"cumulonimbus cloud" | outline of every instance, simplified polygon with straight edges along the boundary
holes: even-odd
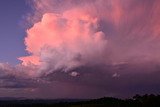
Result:
[[[27,35],[25,39],[26,49],[32,56],[28,56],[19,58],[26,65],[30,63],[40,66],[40,72],[47,73],[45,74],[51,73],[57,70],[70,71],[76,68],[83,66],[98,64],[112,64],[125,62],[129,63],[142,61],[155,61],[159,62],[159,45],[159,21],[157,17],[160,17],[157,13],[159,11],[159,7],[156,5],[160,2],[156,0],[151,2],[142,0],[138,1],[114,0],[116,1],[107,0],[83,1],[79,3],[71,0],[62,2],[63,1],[51,1],[53,0],[42,1],[34,0],[35,14],[36,19],[40,14],[42,18],[31,27],[27,31]],[[57,3],[63,6],[54,8],[54,5]],[[147,15],[153,15],[148,17]],[[142,2],[144,4],[142,7]]]
[[[53,95],[50,93],[56,93],[60,90],[56,88],[57,84],[62,89],[64,95],[68,95],[72,86],[81,87],[85,91],[89,89],[87,92],[92,92],[91,88],[99,91],[95,96],[99,96],[100,91],[102,96],[110,94],[116,95],[125,94],[132,94],[138,92],[144,92],[144,88],[147,93],[151,90],[153,92],[159,92],[159,82],[160,56],[160,19],[159,21],[160,15],[159,13],[160,9],[160,0],[79,0],[33,0],[32,4],[34,11],[31,17],[27,17],[27,19],[33,26],[27,29],[25,40],[26,49],[30,55],[28,56],[23,56],[19,58],[22,62],[22,63],[16,66],[12,66],[8,64],[0,64],[0,80],[4,81],[4,84],[0,87],[17,87],[17,84],[21,81],[14,81],[13,84],[11,77],[15,77],[21,80],[31,80],[36,78],[36,81],[43,81],[52,83],[48,84],[40,82],[40,84],[47,86],[39,86],[49,95]],[[55,92],[46,92],[46,87],[53,87],[54,87]],[[88,95],[81,95],[79,89],[77,93],[80,97]],[[61,87],[64,83],[68,84],[62,88]],[[33,80],[28,84],[34,84]],[[66,86],[69,91],[65,92]],[[10,81],[6,81],[7,77]],[[6,82],[8,86],[5,85]],[[57,83],[53,82],[58,81]],[[29,83],[23,82],[27,84]]]
[[[22,57],[20,58],[23,62],[23,64],[32,63],[36,65],[40,65],[42,68],[40,69],[47,69],[49,73],[49,71],[53,71],[57,70],[62,69],[65,71],[90,63],[96,62],[93,60],[99,60],[103,59],[103,57],[107,43],[107,38],[104,33],[100,30],[98,28],[98,21],[96,17],[93,17],[81,11],[77,13],[77,10],[70,10],[72,11],[67,11],[62,14],[49,13],[45,13],[42,18],[40,22],[36,23],[32,28],[27,31],[27,35],[28,35],[25,39],[25,43],[27,47],[27,51],[31,53],[33,56],[26,57]]]

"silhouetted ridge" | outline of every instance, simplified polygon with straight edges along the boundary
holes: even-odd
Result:
[[[0,103],[0,107],[34,107],[160,107],[160,95],[156,95],[150,94],[151,95],[144,94],[146,95],[136,95],[131,99],[126,99],[124,100],[116,98],[108,97],[104,97],[104,98],[88,100],[72,99],[64,99],[54,100],[50,100],[34,99],[36,100],[28,99],[29,100],[19,99],[15,100],[15,98],[12,100],[6,100],[5,98],[3,101],[1,97]]]

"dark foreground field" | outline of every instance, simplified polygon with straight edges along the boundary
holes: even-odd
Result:
[[[90,100],[75,100],[71,99],[65,100],[32,100],[18,99],[12,100],[14,99],[1,99],[0,102],[0,107],[160,107],[160,95],[145,95],[141,96],[137,95],[130,99],[126,99],[124,100],[115,98],[107,97],[102,98],[98,99]]]

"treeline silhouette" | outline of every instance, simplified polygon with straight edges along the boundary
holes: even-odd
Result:
[[[147,95],[135,95],[133,98],[129,99],[121,99],[109,97],[99,98],[101,99],[84,100],[37,100],[39,99],[35,100],[2,100],[0,102],[0,107],[160,107],[160,95],[156,95],[150,94],[151,95],[145,94]]]

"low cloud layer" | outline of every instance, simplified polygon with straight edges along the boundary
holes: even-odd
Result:
[[[36,86],[34,93],[42,93],[43,91],[47,97],[77,97],[79,98],[84,97],[88,98],[90,97],[113,96],[124,97],[139,93],[157,93],[160,87],[159,79],[160,61],[160,20],[159,8],[160,2],[157,0],[113,0],[83,0],[79,1],[71,0],[33,0],[31,3],[34,11],[30,17],[26,18],[33,26],[27,29],[25,40],[26,49],[30,55],[28,56],[23,56],[18,58],[23,62],[15,67],[7,64],[0,64],[0,74],[2,82],[7,81],[2,79],[12,75],[16,78],[20,78],[25,81],[24,79],[29,79],[31,83],[25,82],[24,83]],[[46,92],[42,85],[46,85],[48,92]],[[14,84],[18,83],[20,86],[20,82],[17,80]],[[76,88],[77,92],[71,92]],[[44,95],[39,94],[40,97]],[[56,93],[60,93],[58,94],[54,95]]]

